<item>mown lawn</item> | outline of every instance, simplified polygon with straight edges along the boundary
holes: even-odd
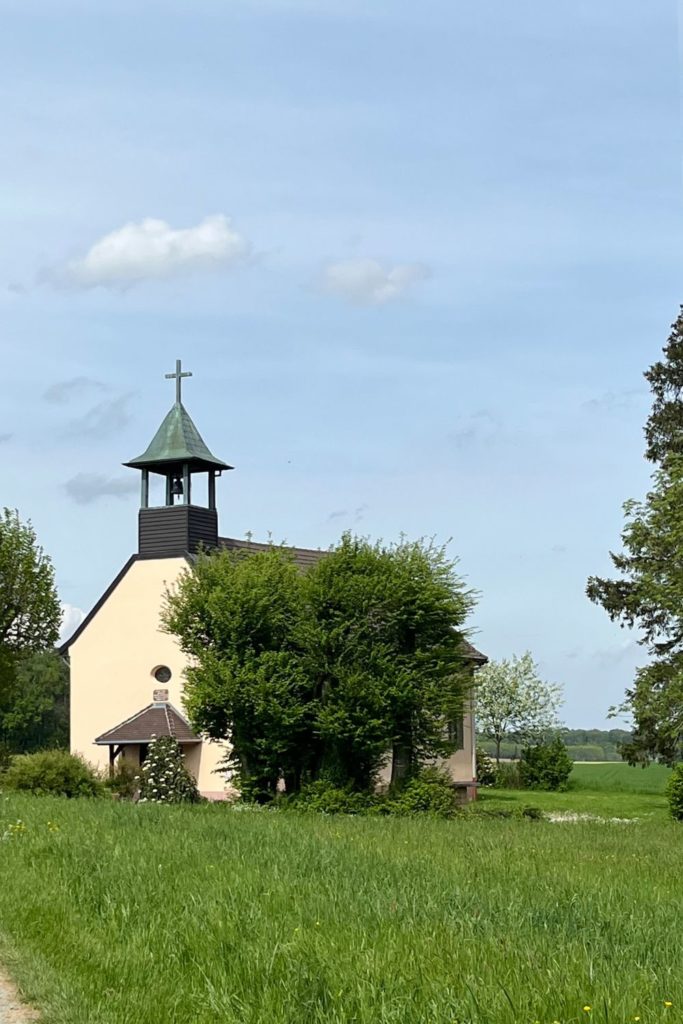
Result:
[[[0,920],[4,957],[28,996],[43,1008],[46,1024],[316,1024],[403,1024],[605,1022],[683,1021],[683,975],[680,946],[683,899],[680,870],[683,828],[659,815],[628,825],[475,818],[452,821],[331,817],[231,810],[220,806],[178,808],[7,796],[0,800],[0,833],[19,818],[26,828],[0,843]]]

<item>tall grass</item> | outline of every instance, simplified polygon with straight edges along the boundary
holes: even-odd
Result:
[[[563,1022],[681,1021],[683,1001],[679,932],[683,911],[680,858],[683,830],[674,823],[561,825],[523,820],[379,820],[230,810],[224,806],[162,807],[13,796],[0,802],[0,832],[19,817],[26,826],[0,844],[0,921],[5,954],[28,995],[44,1009],[46,1024],[305,1024],[415,1024]]]

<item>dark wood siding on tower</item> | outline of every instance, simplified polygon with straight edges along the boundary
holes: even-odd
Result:
[[[218,523],[216,510],[190,505],[180,505],[167,507],[139,509],[139,553],[142,558],[154,558],[171,557],[196,552],[202,545],[208,548],[216,547],[218,542]]]

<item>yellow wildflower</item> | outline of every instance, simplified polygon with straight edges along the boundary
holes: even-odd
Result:
[[[668,1008],[672,1006],[672,1002],[667,1000],[665,1000],[663,1005]]]
[[[583,1011],[588,1014],[591,1010],[593,1008],[589,1005],[584,1005],[583,1007]]]

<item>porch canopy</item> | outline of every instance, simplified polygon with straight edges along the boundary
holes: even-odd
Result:
[[[196,735],[187,721],[174,706],[165,701],[159,701],[148,705],[132,716],[95,739],[95,744],[109,747],[109,762],[112,767],[116,758],[126,746],[146,746],[155,739],[162,737],[172,737],[182,746],[202,743],[201,738]]]

